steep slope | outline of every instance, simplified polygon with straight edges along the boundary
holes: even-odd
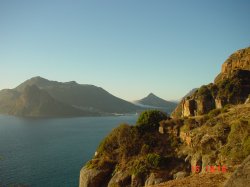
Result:
[[[14,106],[17,99],[20,95],[20,93],[18,91],[10,89],[5,89],[0,91],[0,113],[6,114],[10,113],[9,112],[13,107]]]
[[[178,117],[182,116],[182,106],[181,102],[182,104],[186,98],[194,94],[198,89],[199,88],[195,88],[191,90],[184,96],[176,107],[171,114],[171,117]]]
[[[204,85],[197,90],[191,95],[184,99],[182,101],[177,107],[176,111],[171,115],[174,117],[180,117],[201,115],[206,114],[210,111],[217,108],[221,108],[228,104],[240,104],[245,102],[248,97],[250,93],[250,48],[248,48],[237,51],[233,54],[223,63],[221,72],[216,78],[214,82],[208,85]]]
[[[42,90],[40,90],[37,86],[33,85],[29,86],[28,84],[17,98],[16,97],[15,103],[8,112],[8,114],[20,116],[31,117],[57,117],[61,116],[65,117],[76,116],[90,115],[92,113],[88,112],[83,111],[57,101],[50,96],[46,91]]]
[[[123,124],[115,129],[101,142],[93,159],[87,163],[80,172],[80,187],[85,187],[93,185],[100,186],[100,184],[105,184],[105,186],[133,186],[137,187],[142,186],[148,186],[175,179],[189,177],[181,181],[186,184],[191,181],[201,179],[212,180],[207,182],[208,186],[214,181],[223,184],[227,178],[223,174],[231,174],[237,167],[250,153],[250,104],[243,104],[241,105],[233,105],[224,109],[216,110],[207,115],[189,118],[169,119],[164,120],[153,112],[144,113],[139,117],[136,125],[134,126]],[[180,187],[180,182],[170,182]],[[197,186],[205,181],[196,181]],[[202,175],[192,177],[198,173]],[[211,175],[216,173],[220,175]]]
[[[198,89],[199,88],[194,88],[188,92],[182,99],[186,99],[185,98],[190,96],[195,93]]]
[[[234,71],[239,69],[244,70],[250,71],[250,47],[247,48],[239,50],[234,53],[224,62],[222,66],[221,73],[216,77],[214,82],[217,83],[223,80],[224,79],[229,78]]]
[[[157,96],[152,93],[151,92],[148,96],[140,100],[135,101],[136,104],[144,105],[146,107],[148,106],[154,108],[154,107],[157,108],[161,108],[165,110],[169,113],[170,113],[174,110],[177,105],[177,103],[173,102],[167,101]]]
[[[126,113],[135,112],[139,108],[131,103],[116,97],[112,95],[103,89],[92,85],[85,85],[79,84],[73,81],[64,83],[54,81],[50,81],[40,77],[35,77],[25,81],[15,89],[21,91],[27,85],[35,85],[41,89],[46,91],[55,99],[59,101],[73,106],[78,108],[95,112],[110,113]]]

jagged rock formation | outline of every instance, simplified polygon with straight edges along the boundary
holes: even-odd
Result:
[[[244,103],[248,97],[250,93],[250,48],[246,48],[238,51],[233,54],[226,60],[222,66],[222,70],[220,74],[216,78],[214,82],[208,85],[203,86],[197,90],[191,95],[183,99],[179,105],[172,114],[173,117],[179,117],[194,116],[206,114],[210,111],[214,109],[218,109],[222,108],[228,104],[237,104]]]

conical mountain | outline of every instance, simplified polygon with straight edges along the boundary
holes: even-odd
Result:
[[[177,103],[173,102],[167,101],[159,97],[152,93],[149,94],[149,95],[144,98],[143,98],[139,100],[135,101],[135,103],[142,105],[158,108],[162,108],[166,110],[168,112],[170,112],[174,110],[174,109],[177,105]]]

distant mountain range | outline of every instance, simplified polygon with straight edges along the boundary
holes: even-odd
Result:
[[[60,116],[67,117],[71,116],[102,115],[119,114],[134,113],[141,108],[131,103],[114,96],[103,89],[92,85],[79,84],[74,81],[64,83],[55,81],[50,81],[41,77],[34,77],[21,84],[14,89],[5,89],[0,91],[0,113],[12,115],[35,117],[51,117]]]
[[[171,113],[176,107],[177,106],[177,102],[167,101],[157,96],[152,93],[151,92],[148,96],[139,100],[133,102],[137,105],[146,108],[150,108],[163,109],[161,110],[168,112],[166,113]]]

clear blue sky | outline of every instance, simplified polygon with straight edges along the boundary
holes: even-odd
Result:
[[[102,87],[114,95],[127,100],[137,100],[152,92],[161,97],[168,100],[180,98],[193,88],[212,82],[221,69],[221,65],[231,53],[238,49],[248,47],[250,43],[250,1],[232,0],[199,0],[195,1],[177,0],[122,0],[91,0],[85,1],[73,0],[0,0],[0,89],[7,88],[13,88],[25,80],[38,75],[51,80],[64,81],[74,80],[83,84],[91,84]]]

